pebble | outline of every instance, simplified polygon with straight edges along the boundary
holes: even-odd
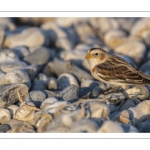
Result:
[[[105,40],[106,45],[112,49],[114,49],[120,45],[125,42],[127,34],[126,36],[126,33],[124,31],[120,30],[112,29],[114,30],[109,30],[109,31],[105,33],[104,38],[104,42]]]
[[[6,108],[10,111],[11,115],[11,117],[12,119],[18,109],[20,107],[16,105],[11,105],[8,107]]]
[[[40,114],[39,114],[34,117],[35,125],[36,128],[38,133],[41,133],[45,131],[48,125],[52,119],[52,116],[50,114],[46,114],[42,113]]]
[[[12,50],[8,49],[2,49],[0,52],[0,64],[2,64],[8,62],[20,61],[18,55],[15,54]]]
[[[90,21],[90,23],[94,28],[99,29],[99,30],[102,35],[108,31],[112,29],[118,29],[119,28],[119,24],[115,18],[105,18],[107,17],[93,18],[91,16]]]
[[[145,122],[140,122],[136,124],[136,126],[139,132],[144,133],[150,133],[150,127],[149,129],[150,123],[149,121],[143,121]]]
[[[96,102],[93,102],[90,107],[89,109],[91,114],[91,118],[103,118],[108,119],[109,118],[109,114],[110,112],[108,107],[107,106],[107,105]]]
[[[124,129],[118,124],[110,120],[109,121],[105,121],[102,125],[98,130],[97,132],[100,133],[124,133]]]
[[[27,66],[26,63],[19,61],[16,61],[12,62],[8,62],[1,65],[0,64],[0,69],[5,73],[7,73],[14,70],[23,68]]]
[[[121,111],[126,110],[131,107],[136,107],[141,101],[138,99],[127,99],[123,105],[121,106],[119,110]]]
[[[20,133],[26,131],[24,130],[28,130],[31,129],[33,132],[34,128],[30,123],[29,123],[25,121],[18,120],[14,119],[12,119],[7,123],[11,126],[11,130],[8,130],[7,133]]]
[[[12,71],[11,71],[7,73],[1,78],[0,79],[0,85],[7,84],[19,83],[17,84],[21,83],[20,84],[24,83],[29,89],[31,86],[31,82],[29,77],[26,72],[19,70],[14,70]]]
[[[36,27],[31,27],[33,28],[28,28],[24,30],[20,33],[18,33],[10,35],[7,36],[4,42],[4,46],[11,48],[13,48],[17,46],[21,46],[24,45],[22,46],[32,47],[36,46],[47,45],[46,40],[45,40],[47,37],[45,32],[41,29]]]
[[[31,18],[27,17],[25,18],[0,18],[0,106],[0,110],[5,110],[9,114],[7,119],[4,112],[0,114],[0,132],[3,133],[83,133],[128,133],[149,132],[150,115],[149,110],[150,87],[143,85],[132,85],[124,90],[107,94],[103,92],[111,86],[95,79],[91,74],[90,67],[85,57],[91,48],[99,47],[105,50],[110,54],[116,55],[122,58],[132,65],[148,75],[150,75],[149,62],[150,30],[149,26],[150,18],[105,18],[107,17],[91,18]],[[18,92],[20,96],[19,99]]]
[[[32,91],[36,91],[39,90],[37,91],[47,90],[47,85],[45,81],[34,81],[32,85],[31,91],[32,89]]]
[[[150,76],[150,70],[148,69],[150,64],[150,60],[148,60],[144,63],[143,63],[139,69],[140,70],[147,75]]]
[[[149,92],[148,88],[145,87],[147,86],[141,85],[135,85],[137,86],[133,86],[133,87],[126,90],[126,92],[129,98],[137,98],[141,100],[146,100],[149,96]]]
[[[55,57],[53,64],[55,66],[54,69],[54,73],[58,76],[65,72],[65,73],[69,73],[75,76],[80,82],[86,79],[93,79],[93,78],[90,73],[88,73],[82,69],[81,69],[78,67],[74,65],[69,62],[61,61],[63,60],[57,59]],[[83,75],[84,73],[84,77]]]
[[[72,84],[69,86],[68,86],[62,90],[62,91],[57,94],[57,97],[61,97],[66,101],[71,101],[79,99],[78,98],[78,93],[79,89],[76,85]]]
[[[7,124],[11,118],[11,115],[8,109],[2,108],[0,108],[0,123],[3,124]]]
[[[59,87],[57,79],[54,77],[50,77],[47,82],[47,86],[49,90],[57,90]]]
[[[10,125],[6,124],[2,124],[1,126],[0,124],[0,133],[5,133],[9,130],[11,129]]]
[[[29,55],[25,57],[24,58],[23,60],[28,63],[34,65],[32,64],[36,65],[39,65],[40,66],[45,64],[51,59],[52,55],[50,54],[50,50],[49,49],[44,47],[41,47],[39,48],[35,51]]]
[[[39,108],[40,108],[40,106],[42,103],[46,98],[46,96],[44,92],[40,91],[30,91],[28,95],[28,97],[26,97],[26,100],[28,100],[32,102],[32,104],[33,102],[35,106]]]
[[[24,57],[29,55],[30,53],[29,49],[27,47],[23,46],[17,46],[13,48],[12,51],[21,59],[25,58]]]
[[[38,67],[35,65],[30,65],[28,66],[21,69],[19,69],[27,73],[30,78],[31,82],[32,81],[38,72]]]
[[[68,73],[65,73],[61,74],[58,78],[58,83],[61,89],[63,89],[72,84],[77,86],[78,88],[79,86],[79,84],[75,77],[71,74]]]
[[[28,87],[26,85],[22,84],[12,84],[10,85],[4,85],[0,86],[0,108],[3,107],[7,107],[15,103],[18,99],[18,97],[17,92],[18,92],[22,100],[24,100],[28,93]]]
[[[17,110],[15,114],[14,119],[25,121],[28,121],[33,120],[35,112],[36,111],[30,108],[26,106],[28,105],[23,105],[21,106],[17,109]]]
[[[122,123],[127,123],[127,124],[131,122],[134,126],[135,125],[140,122],[144,121],[146,119],[150,116],[150,112],[149,108],[150,102],[149,100],[146,100],[142,102],[135,107],[132,107],[126,110],[122,111],[121,115],[120,116],[120,121],[124,122]]]
[[[75,122],[74,122],[71,128],[71,132],[76,133],[93,133],[97,132],[97,131],[99,127],[99,126],[96,122],[89,119],[81,119],[83,120],[79,120]]]
[[[132,58],[133,58],[133,59],[137,64],[141,63],[141,62],[145,56],[147,51],[145,44],[142,43],[138,41],[129,41],[127,42],[123,42],[125,43],[121,44],[114,49],[115,52],[120,54],[128,56]]]

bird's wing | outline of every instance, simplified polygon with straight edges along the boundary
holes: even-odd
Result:
[[[132,66],[123,59],[117,56],[110,56],[110,58],[106,61],[103,63],[96,66],[95,69],[96,72],[99,77],[104,80],[107,81],[118,83],[136,84],[150,84],[150,77],[149,77],[138,70]]]

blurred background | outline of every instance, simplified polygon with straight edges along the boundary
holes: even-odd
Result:
[[[23,18],[0,18],[0,46],[1,50],[4,49],[18,49],[19,52],[21,47],[26,48],[31,54],[36,48],[41,46],[53,49],[54,54],[53,57],[58,57],[66,61],[70,61],[81,68],[83,68],[87,71],[89,71],[89,67],[87,63],[84,59],[87,52],[90,48],[96,47],[100,47],[112,54],[118,55],[123,58],[131,64],[136,67],[140,69],[147,74],[150,75],[149,63],[150,53],[149,49],[150,47],[150,18],[102,18],[104,17],[98,18],[61,18],[39,18],[25,17]],[[43,72],[48,76],[51,74],[45,69]]]

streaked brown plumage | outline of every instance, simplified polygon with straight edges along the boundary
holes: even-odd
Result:
[[[108,84],[110,84],[114,86],[120,86],[137,84],[144,85],[150,85],[150,77],[146,75],[131,65],[123,59],[117,56],[108,54],[107,52],[100,48],[94,48],[90,49],[86,57],[86,58],[88,61],[91,68],[91,72],[92,74],[96,79]]]

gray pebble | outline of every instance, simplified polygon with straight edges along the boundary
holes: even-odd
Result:
[[[20,69],[21,70],[27,73],[30,78],[31,82],[32,81],[38,72],[38,67],[35,65],[30,65],[24,68]]]
[[[149,121],[145,121],[143,122],[137,123],[136,126],[139,132],[146,133],[150,133],[150,127],[149,129],[150,123]]]
[[[45,81],[35,81],[32,83],[32,87],[31,90],[33,91],[40,90],[38,91],[47,90],[47,85]]]
[[[14,70],[23,68],[27,66],[27,64],[23,62],[19,61],[15,61],[13,62],[7,62],[1,65],[0,64],[0,69],[5,73],[9,72]]]
[[[34,103],[36,107],[38,107],[39,108],[42,102],[46,99],[46,95],[41,91],[30,91],[28,97],[25,99],[27,99]]]
[[[79,99],[78,98],[78,92],[79,88],[75,85],[71,85],[69,86],[64,89],[58,94],[57,95],[58,97],[62,97],[65,101],[70,101]]]
[[[44,47],[41,47],[39,48],[35,51],[29,55],[25,57],[24,56],[24,61],[30,64],[38,65],[41,66],[45,64],[49,61],[52,56],[50,53],[50,50],[49,49]]]
[[[4,125],[0,125],[0,133],[5,133],[12,128],[10,126],[9,124],[2,124]]]
[[[69,73],[75,76],[80,82],[86,79],[93,79],[93,78],[90,73],[88,73],[82,69],[81,69],[74,65],[69,62],[61,61],[63,60],[57,59],[55,58],[53,63],[54,69],[54,73],[58,76],[63,73],[66,72],[64,73]],[[84,77],[83,75],[84,73]]]
[[[29,77],[26,72],[19,70],[14,70],[10,72],[9,72],[6,74],[1,78],[0,79],[0,85],[6,84],[21,83],[19,84],[23,83],[26,84],[30,89],[31,85],[31,82]]]

